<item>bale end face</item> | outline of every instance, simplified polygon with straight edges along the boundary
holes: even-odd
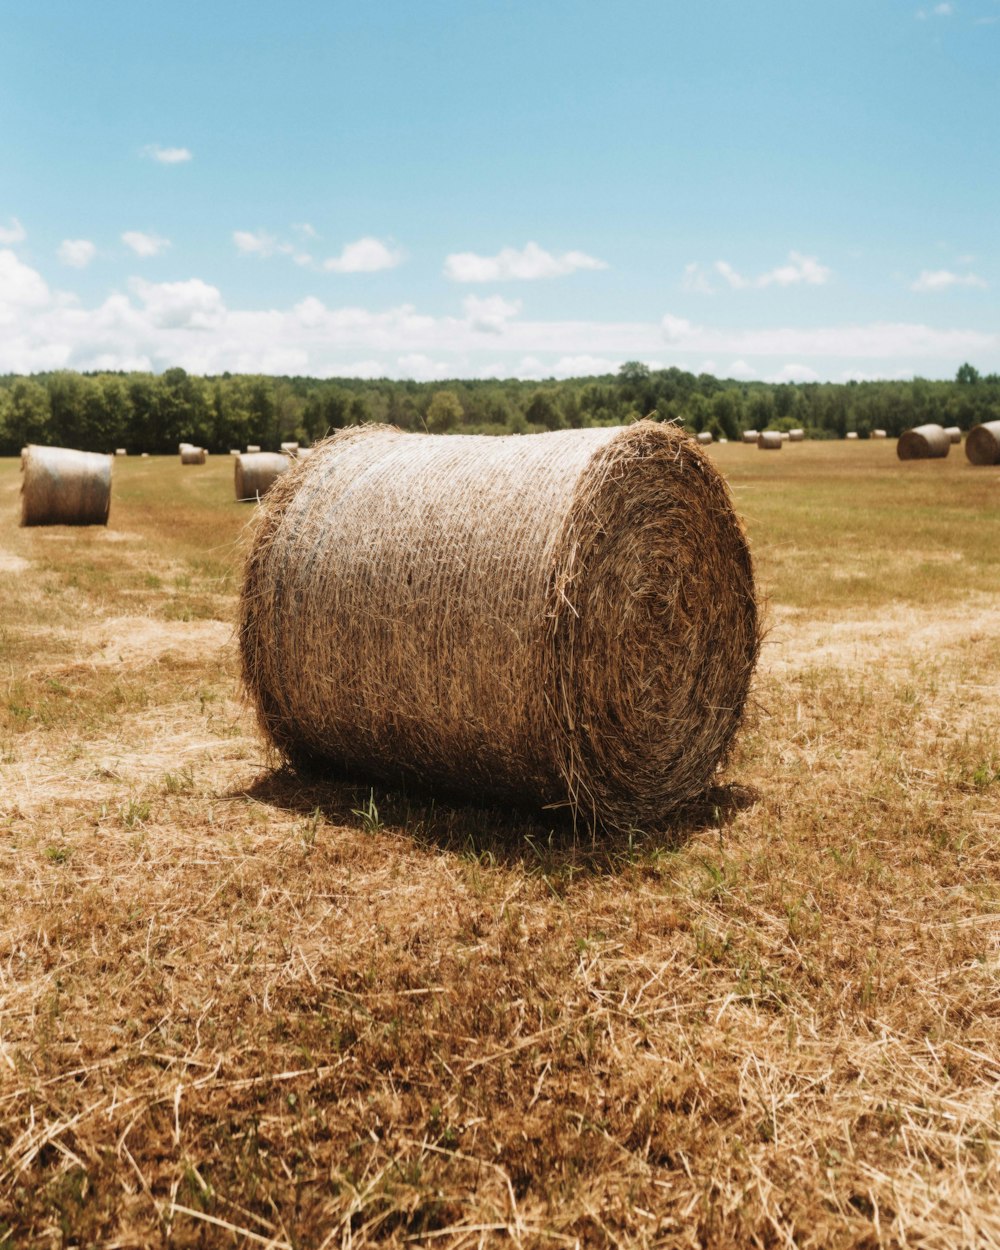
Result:
[[[1000,464],[1000,420],[981,424],[972,428],[967,437],[965,447],[967,459],[974,465],[980,466]]]
[[[951,445],[951,438],[939,424],[926,424],[904,432],[897,441],[897,457],[903,461],[910,460],[944,458],[948,455]]]

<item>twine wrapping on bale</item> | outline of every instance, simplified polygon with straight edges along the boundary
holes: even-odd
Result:
[[[391,783],[411,779],[475,797],[566,808],[592,828],[655,828],[672,809],[705,791],[739,724],[760,645],[750,551],[723,477],[695,441],[673,426],[642,421],[625,428],[593,428],[525,436],[412,435],[379,425],[344,430],[316,448],[313,456],[280,479],[261,506],[244,575],[239,630],[243,674],[264,731],[293,764],[333,767]]]
[[[238,502],[254,502],[268,492],[281,474],[285,473],[291,466],[291,461],[288,456],[278,453],[254,453],[239,455],[234,464],[235,494]]]
[[[107,525],[110,507],[113,456],[54,447],[30,445],[22,452],[21,525]]]
[[[760,450],[781,450],[784,441],[779,431],[762,431],[757,438],[757,445]]]
[[[758,437],[758,431],[752,429],[743,431],[742,440],[744,444],[756,444]]]
[[[793,442],[804,441],[805,437],[804,429],[800,428],[789,430],[788,435],[788,440]]]
[[[699,444],[706,445],[712,444],[713,440],[713,434],[709,431],[704,431],[697,433],[696,440]]]
[[[1000,421],[993,421],[973,426],[967,437],[965,447],[967,458],[973,465],[993,465],[1000,464]]]
[[[202,465],[206,463],[206,451],[202,448],[188,446],[182,451],[180,456],[182,465]]]
[[[960,427],[954,426],[949,427],[944,427],[944,431],[949,437],[952,444],[961,444],[961,431]]]
[[[939,424],[925,424],[903,432],[897,442],[897,455],[900,460],[935,458],[946,458],[951,448],[951,438]]]

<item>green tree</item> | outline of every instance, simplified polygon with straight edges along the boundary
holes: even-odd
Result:
[[[528,421],[547,430],[553,431],[566,428],[566,420],[553,394],[550,390],[539,388],[533,394],[526,411]]]
[[[453,390],[437,390],[432,396],[426,411],[425,419],[428,430],[435,433],[446,432],[461,424],[464,418],[464,410],[458,397]]]

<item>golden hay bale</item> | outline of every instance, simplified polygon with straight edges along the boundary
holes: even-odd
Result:
[[[1000,421],[993,421],[973,426],[967,437],[965,447],[967,458],[973,465],[993,465],[1000,464]]]
[[[781,450],[784,441],[779,431],[762,431],[757,438],[757,445],[760,450]]]
[[[871,432],[871,439],[887,439],[887,431],[883,429],[873,429]]]
[[[742,440],[744,444],[756,444],[758,439],[758,431],[752,429],[743,431]]]
[[[21,493],[22,512],[21,526],[50,525],[107,525],[110,506],[113,456],[54,447],[30,445],[22,453],[23,475]]]
[[[848,431],[845,436],[847,440],[854,441],[859,440],[859,435],[857,431]]]
[[[299,443],[296,441],[288,441],[280,443],[280,451],[293,456],[299,451]]]
[[[230,449],[229,453],[231,457],[236,457],[242,454],[239,449]]]
[[[720,444],[728,444],[728,438],[722,435],[718,440]]]
[[[291,464],[290,458],[282,453],[264,453],[240,454],[234,464],[235,494],[236,500],[242,502],[254,502],[269,491],[279,476],[287,471]]]
[[[320,445],[309,460],[279,480],[261,506],[244,574],[239,629],[243,674],[264,731],[295,765],[321,764],[392,783],[410,779],[481,798],[567,808],[591,827],[650,828],[709,784],[739,725],[760,643],[750,548],[721,474],[697,443],[672,425],[641,421],[630,426],[504,437],[407,434],[383,425],[346,429]]]
[[[903,432],[897,442],[897,455],[900,460],[935,458],[943,458],[948,455],[951,445],[950,437],[939,424],[926,424]]]
[[[188,445],[181,453],[181,465],[202,465],[206,463],[206,453],[204,449]]]
[[[961,444],[961,431],[960,427],[954,426],[949,427],[944,427],[944,431],[949,437],[952,444]]]
[[[804,429],[799,428],[788,431],[788,440],[793,442],[804,441],[805,437]]]
[[[114,454],[118,457],[123,457],[127,456],[127,450],[123,448],[117,448]]]
[[[248,444],[247,449],[247,454],[252,454],[261,452],[261,447],[258,445]]]
[[[183,442],[178,445],[178,454],[182,454],[186,451],[196,449],[194,444],[187,442]]]
[[[709,431],[704,431],[697,433],[696,440],[699,444],[706,445],[712,444],[713,440],[713,434]]]
[[[141,454],[141,458],[149,458],[149,453],[147,452],[142,452]]]

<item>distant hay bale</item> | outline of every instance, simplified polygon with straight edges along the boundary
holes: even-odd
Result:
[[[123,457],[127,456],[127,450],[124,448],[117,448],[114,453],[116,457]]]
[[[1000,464],[1000,421],[993,421],[973,426],[967,437],[965,447],[967,458],[973,465],[993,465]]]
[[[757,445],[760,450],[780,450],[783,445],[783,440],[779,431],[762,431],[757,438]]]
[[[236,449],[230,449],[230,456],[236,457],[242,454],[238,448]]]
[[[884,429],[873,429],[871,433],[871,439],[887,439],[887,431]]]
[[[788,440],[793,442],[804,441],[805,437],[804,429],[799,428],[788,431]]]
[[[141,458],[149,458],[149,453],[147,452],[142,452],[141,454]]]
[[[728,444],[728,438],[722,435],[718,440],[720,444]]]
[[[949,437],[952,444],[961,444],[961,431],[960,427],[954,426],[949,427],[944,427],[944,431]]]
[[[845,436],[847,440],[854,441],[859,439],[859,435],[857,431],[848,431]]]
[[[897,455],[900,460],[939,458],[947,457],[951,446],[951,439],[939,424],[925,424],[903,432],[897,442]]]
[[[56,525],[107,525],[110,506],[113,456],[54,447],[30,445],[22,453],[23,475],[21,493],[21,526]]]
[[[283,453],[244,453],[235,460],[234,472],[236,500],[240,502],[252,502],[258,500],[269,491],[279,476],[289,469],[291,462],[289,457]]]
[[[312,453],[314,448],[308,447],[299,447],[297,454],[297,459],[303,459],[308,458]]]
[[[296,765],[327,766],[391,784],[408,780],[486,799],[566,808],[592,828],[660,828],[669,812],[706,789],[739,724],[760,643],[751,556],[724,479],[698,444],[672,425],[641,421],[630,426],[501,437],[410,434],[379,425],[346,429],[318,446],[309,461],[277,482],[261,506],[243,579],[239,629],[243,676],[266,735]]]
[[[790,441],[790,436],[789,432],[785,431],[780,431],[780,437],[783,442]]]
[[[697,433],[696,440],[699,444],[706,445],[712,444],[713,440],[713,434],[709,431],[704,431]]]
[[[181,453],[181,461],[182,465],[203,465],[206,461],[206,453],[204,449],[191,446],[187,446]]]
[[[758,431],[754,430],[743,430],[742,440],[744,444],[756,444],[758,439]]]
[[[250,454],[258,453],[261,451],[261,447],[258,445],[248,444],[247,449],[247,453]]]
[[[178,454],[182,455],[186,451],[195,449],[195,445],[188,442],[183,442],[178,445]]]
[[[289,441],[280,443],[280,448],[281,452],[294,456],[296,455],[299,449],[299,443],[296,441]]]

